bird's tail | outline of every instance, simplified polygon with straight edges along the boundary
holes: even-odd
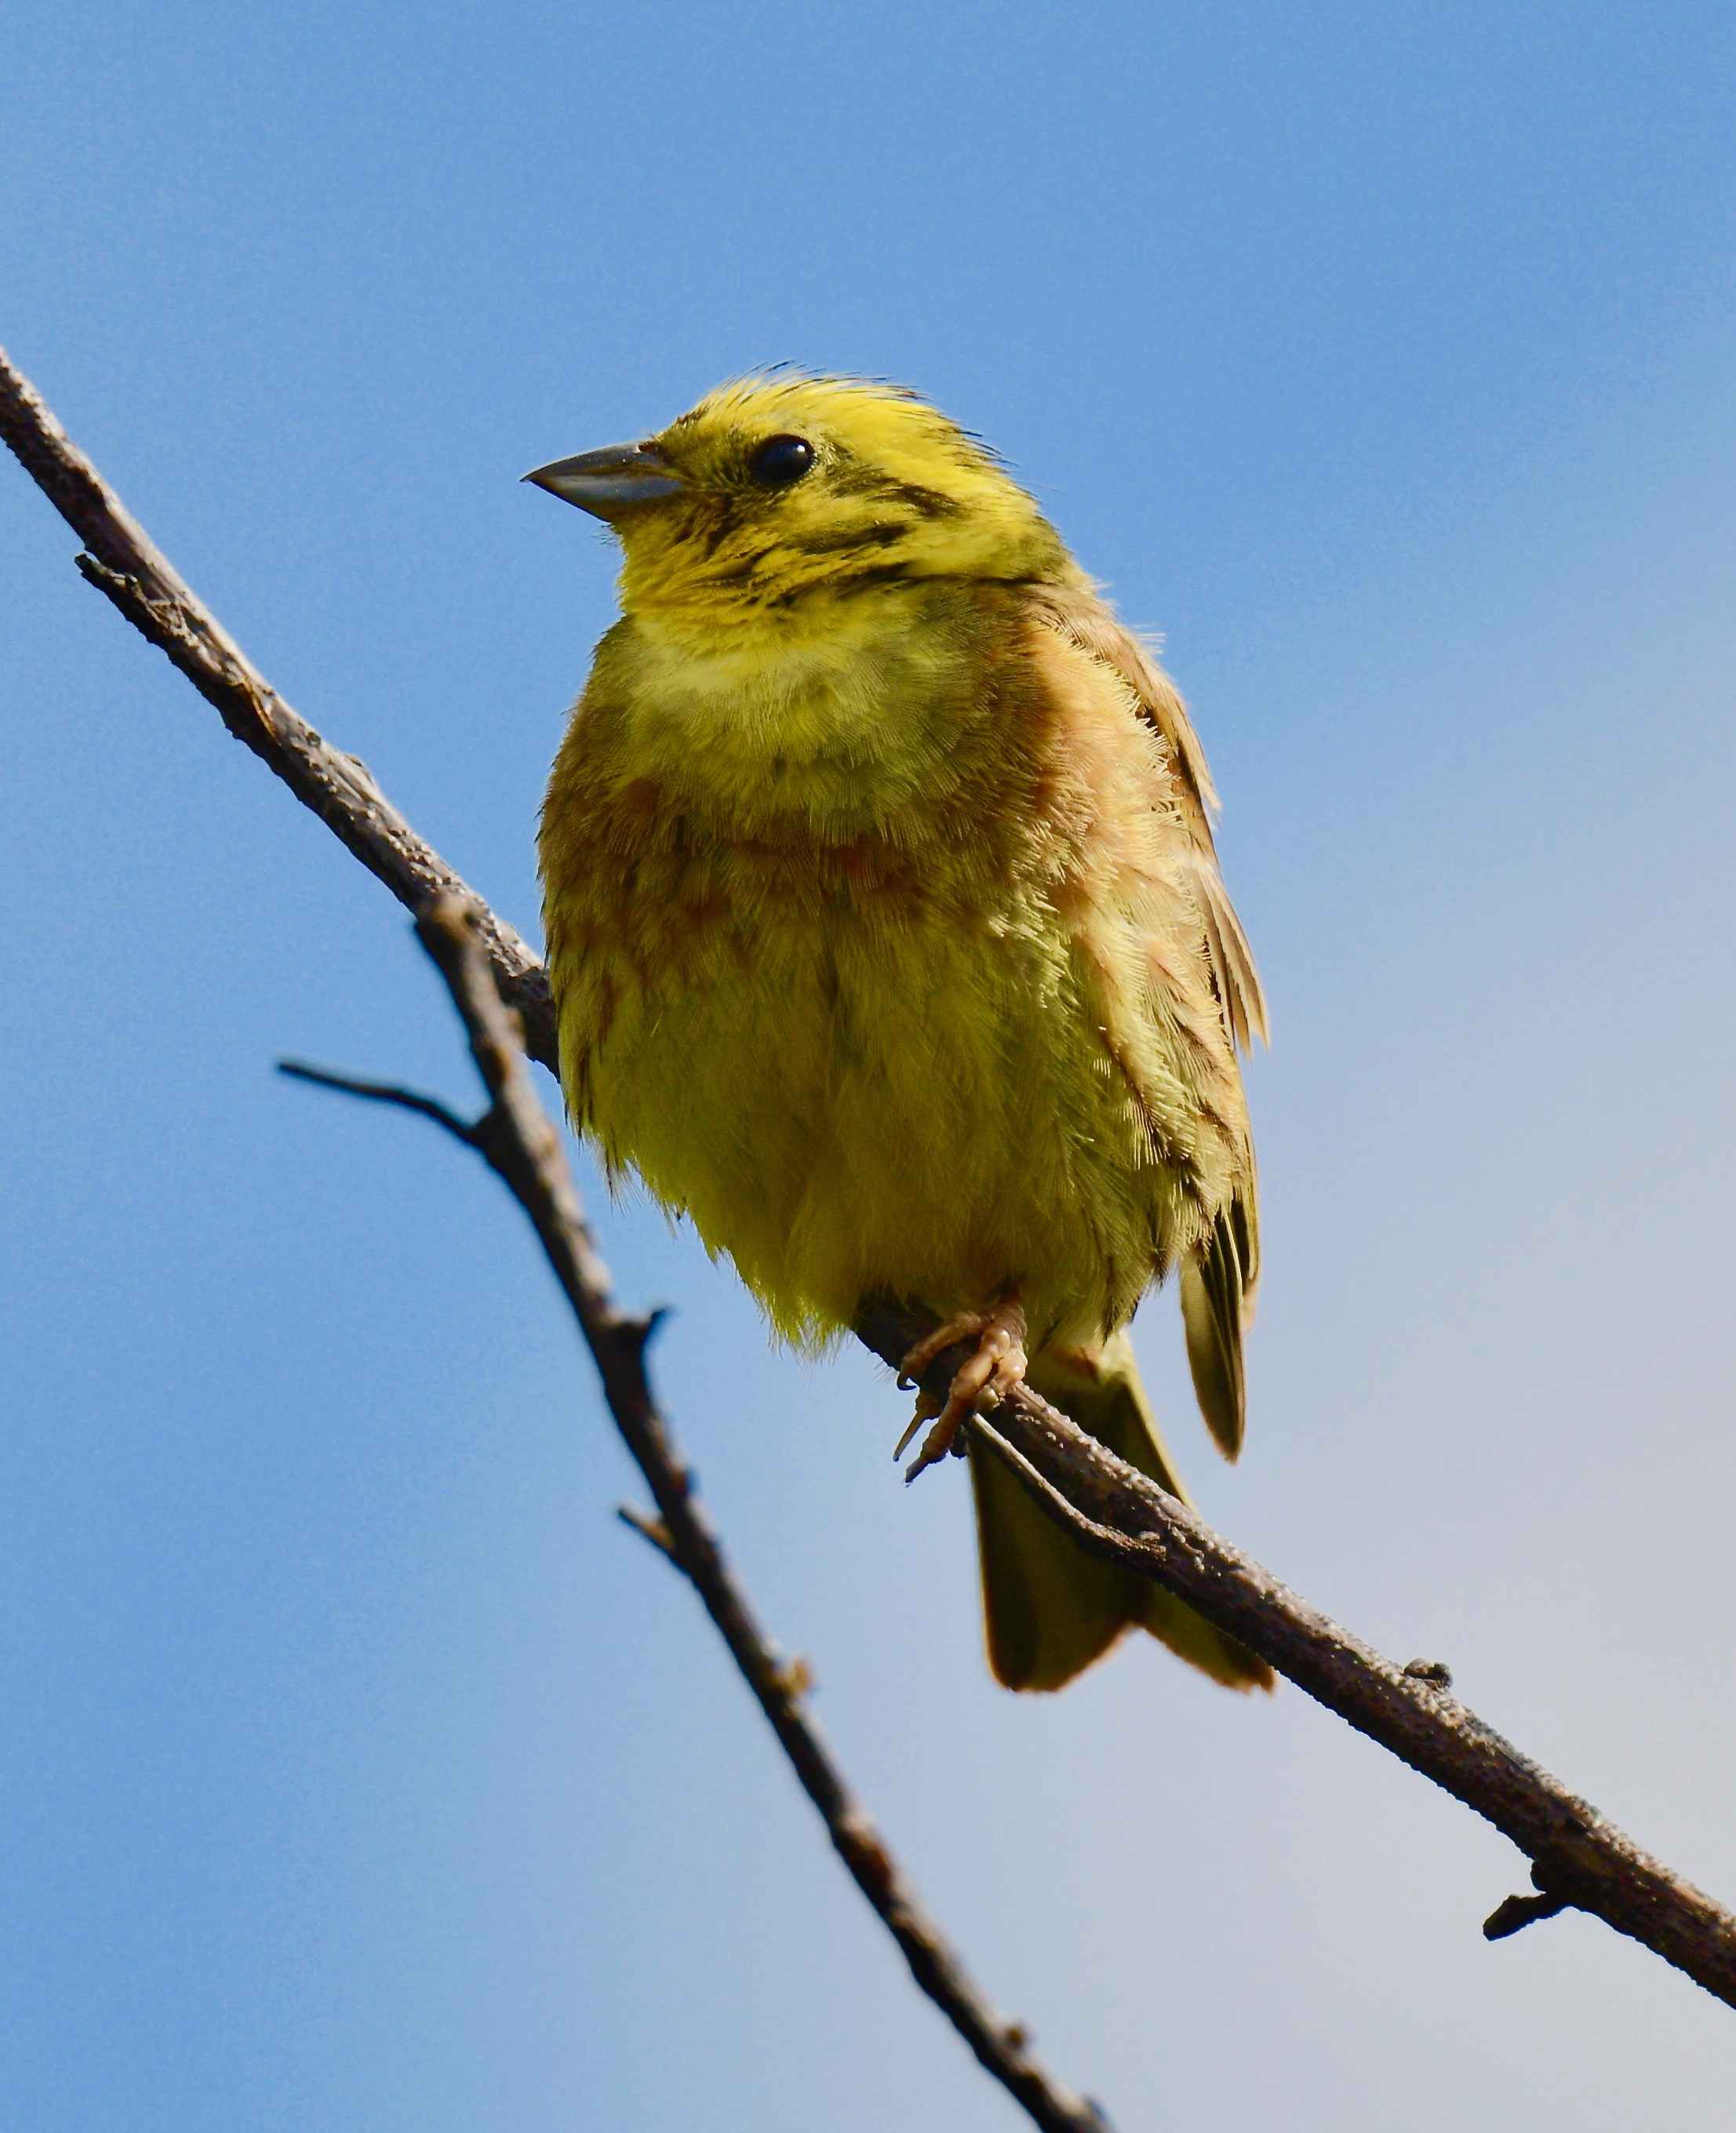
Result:
[[[1227,1686],[1242,1689],[1272,1687],[1273,1675],[1262,1662],[1160,1586],[1089,1555],[1034,1503],[1017,1480],[993,1454],[972,1446],[969,1454],[976,1514],[988,1659],[998,1681],[1017,1690],[1057,1690],[1103,1654],[1130,1627],[1144,1627],[1184,1659]],[[1170,1458],[1141,1380],[1128,1334],[1122,1330],[1094,1354],[1043,1351],[1026,1373],[1030,1386],[1123,1458],[1185,1501],[1190,1500]]]

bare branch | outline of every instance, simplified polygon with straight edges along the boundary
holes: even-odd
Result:
[[[1556,1915],[1568,1906],[1564,1898],[1539,1895],[1527,1896],[1512,1895],[1504,1899],[1483,1925],[1484,1937],[1491,1942],[1510,1937],[1528,1925]]]
[[[459,896],[477,903],[492,965],[504,999],[524,1018],[527,1050],[551,1071],[558,1068],[552,1007],[542,965],[513,927],[493,915],[390,803],[363,763],[329,744],[273,690],[152,542],[65,432],[39,394],[0,349],[0,435],[87,548],[77,560],[81,571],[151,643],[158,647],[216,710],[230,734],[252,749],[414,915],[442,897]]]
[[[672,1562],[676,1560],[670,1535],[661,1521],[633,1506],[623,1504],[617,1506],[617,1514],[623,1523],[635,1531]]]
[[[1322,1615],[1057,1412],[1022,1389],[974,1427],[1081,1543],[1176,1592],[1304,1690],[1488,1819],[1528,1854],[1541,1898],[1513,1898],[1490,1919],[1507,1932],[1565,1906],[1589,1911],[1657,1952],[1729,2004],[1736,2005],[1736,1918],[1641,1850],[1591,1807],[1537,1768],[1450,1696],[1441,1668],[1426,1662],[1400,1669]],[[469,893],[392,809],[355,761],[328,749],[275,696],[170,569],[75,448],[31,387],[0,358],[0,432],[94,552],[81,566],[152,642],[160,643],[225,719],[410,908],[419,912],[441,890]],[[509,1004],[521,1014],[530,1055],[553,1068],[558,1058],[551,1004],[541,970],[515,932],[484,917],[488,953]],[[893,1368],[934,1320],[892,1303],[863,1313],[858,1336]],[[936,1357],[924,1383],[944,1392],[961,1351]]]
[[[531,1087],[514,1017],[502,1004],[472,908],[450,898],[434,905],[417,920],[417,934],[447,980],[492,1102],[481,1120],[469,1128],[435,1101],[394,1087],[306,1069],[288,1069],[301,1078],[360,1096],[401,1104],[430,1116],[482,1153],[530,1216],[599,1369],[610,1413],[654,1497],[656,1519],[623,1505],[619,1515],[671,1560],[692,1584],[759,1703],[853,1878],[897,1942],[918,1985],[940,2007],[986,2069],[1047,2133],[1110,2133],[1101,2111],[1056,2084],[1027,2049],[1022,2025],[1008,2022],[983,1996],[891,1854],[804,1707],[811,1678],[803,1660],[786,1661],[761,1630],[696,1495],[691,1475],[656,1403],[643,1360],[656,1320],[623,1314],[577,1197],[560,1137]]]
[[[1315,1610],[1207,1526],[1195,1512],[1118,1458],[1026,1388],[969,1426],[1084,1548],[1176,1591],[1339,1717],[1482,1815],[1528,1855],[1540,1898],[1512,1898],[1492,1918],[1493,1939],[1569,1906],[1589,1912],[1651,1948],[1729,2004],[1736,2005],[1736,1918],[1637,1846],[1601,1813],[1530,1760],[1446,1691],[1437,1664],[1420,1673],[1394,1664]],[[863,1323],[863,1338],[888,1360],[906,1353],[927,1321],[890,1310]],[[932,1367],[936,1390],[949,1383],[944,1356]]]
[[[300,1062],[280,1060],[277,1071],[284,1076],[356,1097],[406,1109],[431,1119],[469,1146],[477,1145],[477,1128],[462,1119],[437,1100],[402,1086],[345,1076]]]

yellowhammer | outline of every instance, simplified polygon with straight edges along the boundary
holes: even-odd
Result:
[[[985,448],[918,398],[878,383],[774,374],[725,385],[650,441],[555,462],[527,478],[608,522],[623,542],[622,618],[604,636],[554,769],[540,831],[546,926],[568,1106],[613,1174],[632,1171],[733,1264],[782,1336],[814,1346],[849,1327],[864,1299],[890,1296],[940,1314],[939,1344],[972,1334],[978,1346],[925,1443],[917,1468],[950,1449],[963,1413],[1022,1376],[1122,1456],[1181,1495],[1124,1330],[1145,1289],[1176,1269],[1198,1400],[1217,1444],[1233,1458],[1243,1433],[1242,1341],[1258,1270],[1254,1163],[1236,1050],[1265,1029],[1259,981],[1214,859],[1209,773],[1180,698],[1151,655],[1118,621],[1034,504]],[[992,1459],[971,1454],[988,1651],[996,1677],[1013,1688],[1059,1688],[1137,1623],[1224,1683],[1269,1683],[1261,1663],[1161,1589],[1085,1556]]]

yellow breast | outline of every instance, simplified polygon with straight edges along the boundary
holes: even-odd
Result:
[[[977,588],[889,599],[879,645],[854,648],[835,687],[881,692],[867,747],[859,701],[839,710],[815,661],[752,681],[662,666],[656,642],[625,624],[606,641],[555,771],[541,833],[546,922],[569,1105],[614,1171],[633,1172],[733,1263],[786,1336],[812,1341],[847,1327],[862,1297],[886,1291],[946,1311],[973,1306],[1019,1279],[1034,1329],[1086,1336],[1124,1321],[1150,1278],[1195,1236],[1222,1162],[1189,1060],[1213,1003],[1189,997],[1183,957],[1166,973],[1152,911],[1166,893],[1165,766],[1149,731],[1053,633],[1032,629],[1016,593]]]

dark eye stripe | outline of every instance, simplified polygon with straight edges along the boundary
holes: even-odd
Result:
[[[840,494],[859,496],[902,506],[926,518],[936,518],[958,516],[964,508],[947,494],[916,484],[902,482],[886,476],[870,468],[855,467],[834,470],[830,484]]]
[[[926,517],[936,518],[956,516],[962,508],[955,500],[941,493],[916,484],[895,482],[888,485],[887,494]]]
[[[859,551],[864,553],[895,546],[911,530],[907,522],[887,522],[866,527],[853,527],[830,533],[819,533],[790,543],[801,552],[812,556],[843,555]]]

